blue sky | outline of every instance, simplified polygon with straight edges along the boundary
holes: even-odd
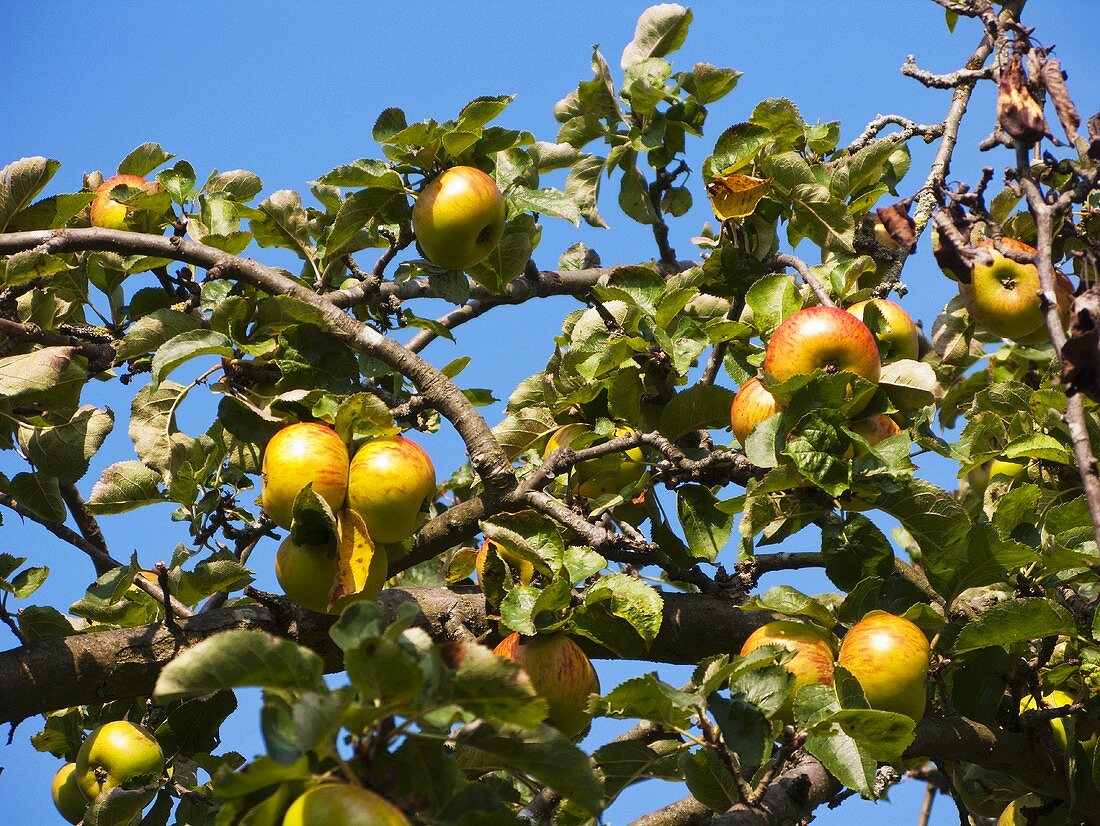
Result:
[[[288,187],[308,192],[307,182],[354,158],[379,156],[369,134],[376,115],[387,106],[401,106],[410,120],[453,117],[464,103],[478,95],[517,94],[499,122],[549,141],[556,135],[551,106],[589,76],[590,47],[597,42],[614,70],[645,3],[376,2],[81,2],[4,0],[0,23],[6,36],[0,61],[0,165],[27,155],[47,155],[64,163],[50,191],[75,191],[89,170],[111,171],[132,147],[152,139],[193,164],[202,180],[211,169],[249,168],[264,180],[264,194]],[[689,147],[689,163],[697,171],[723,127],[743,119],[766,97],[790,97],[808,122],[840,119],[843,139],[851,139],[878,113],[895,112],[926,123],[942,119],[950,93],[924,89],[897,70],[910,52],[927,69],[950,72],[973,50],[979,32],[965,20],[948,36],[941,9],[928,0],[836,0],[824,4],[796,0],[712,1],[693,5],[695,20],[684,48],[672,58],[678,70],[701,60],[745,72],[735,92],[711,108],[708,136]],[[501,310],[460,328],[459,342],[435,341],[423,354],[439,366],[464,353],[474,358],[461,379],[467,387],[490,387],[503,400],[518,381],[543,367],[563,315],[580,305],[564,297]],[[1032,0],[1027,17],[1041,42],[1057,44],[1072,94],[1086,119],[1100,106],[1100,64],[1092,35],[1100,28],[1100,3]],[[59,764],[25,742],[39,724],[31,719],[20,726],[14,745],[0,748],[0,812],[20,811],[26,823],[56,822],[47,787]],[[560,253],[578,239],[599,251],[605,263],[630,263],[656,255],[650,232],[616,211],[613,191],[600,201],[610,232],[547,220],[536,262],[551,269]],[[94,575],[87,558],[5,513],[0,550],[28,556],[53,572],[35,599],[64,607],[79,597]],[[135,550],[147,566],[168,558],[182,536],[167,521],[170,508],[154,508],[102,520],[113,553],[123,559]],[[974,98],[952,170],[954,179],[975,181],[983,165],[1000,169],[1012,161],[1005,152],[982,156],[972,147],[992,128],[993,90],[988,83]],[[927,326],[950,297],[950,286],[924,246],[904,272],[911,291],[902,303]],[[849,803],[836,812],[820,812],[818,824],[914,822],[922,789],[910,782],[894,791],[891,804]],[[124,421],[129,397],[95,387],[85,400],[116,409],[120,423],[80,487],[86,494],[102,467],[132,455]],[[675,787],[647,784],[631,792],[608,815],[617,824],[684,794]],[[710,217],[698,171],[689,180],[697,206],[672,228],[672,242],[682,258],[693,254],[689,240]],[[261,750],[255,706],[246,704],[224,731],[224,747],[250,755]],[[464,459],[461,442],[447,429],[423,441],[444,477]],[[261,587],[276,588],[270,569],[275,542],[252,556]],[[902,186],[903,193],[915,190],[933,148],[913,144],[914,174]],[[771,576],[809,591],[830,590],[824,578],[812,574]],[[947,463],[925,460],[922,472],[942,486],[954,485]],[[606,690],[640,669],[604,664],[600,672]],[[939,801],[931,823],[958,822],[948,801]],[[198,401],[182,414],[198,424],[210,409]],[[662,678],[678,684],[686,671],[662,667]],[[817,549],[811,534],[792,543],[791,549]],[[445,307],[418,304],[418,315],[434,316]],[[601,722],[593,738],[606,738],[617,726]],[[14,456],[3,455],[0,471],[15,472]],[[491,425],[501,417],[499,405],[486,413]],[[0,648],[16,642],[4,630]]]

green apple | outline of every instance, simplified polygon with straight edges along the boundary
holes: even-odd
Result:
[[[926,682],[930,660],[930,644],[919,627],[905,618],[880,611],[872,611],[852,627],[842,640],[837,663],[854,675],[861,685],[870,708],[904,714],[919,722],[924,712],[926,700]]]
[[[1075,739],[1080,742],[1087,755],[1091,758],[1100,737],[1093,726],[1088,724],[1087,720],[1082,720],[1082,725],[1075,726]],[[1067,693],[1057,689],[1042,695],[1044,707],[1057,708],[1073,704],[1075,699]],[[1062,751],[1067,748],[1068,740],[1064,718],[1056,717],[1050,720],[1053,741]],[[1021,713],[1039,708],[1034,696],[1029,694],[1021,699],[1019,709]]]
[[[410,821],[399,809],[377,794],[362,787],[348,784],[335,783],[313,787],[297,798],[286,812],[282,822],[283,826],[410,826]]]
[[[366,572],[365,581],[361,589],[340,599],[330,607],[333,589],[340,572],[340,553],[351,553],[352,547],[343,548],[334,537],[329,542],[318,545],[300,545],[287,538],[277,551],[275,562],[276,577],[286,596],[299,605],[317,613],[339,614],[346,605],[355,600],[374,600],[383,588],[387,578],[387,560],[384,550],[371,545],[354,548],[359,554],[357,561],[360,568]]]
[[[778,400],[764,387],[759,378],[754,376],[742,385],[735,396],[730,410],[731,427],[738,442],[744,446],[752,430],[759,424],[780,410]]]
[[[89,803],[77,781],[75,763],[66,763],[56,774],[52,782],[52,798],[55,806],[63,818],[71,824],[77,824],[83,819]]]
[[[117,230],[127,230],[150,231],[158,226],[162,227],[167,223],[164,217],[169,205],[167,194],[161,185],[155,181],[148,181],[140,176],[128,174],[120,174],[105,180],[95,191],[90,208],[90,223],[95,227]],[[134,208],[123,201],[113,200],[115,195],[124,198],[136,190],[149,196],[165,194],[163,208],[152,211]]]
[[[158,783],[165,766],[162,750],[152,733],[140,725],[121,720],[106,723],[94,729],[79,749],[75,765],[76,781],[88,800],[94,800],[100,793],[124,785],[135,788]],[[148,800],[154,795],[151,791]]]
[[[988,469],[988,478],[991,480],[997,476],[1001,476],[1010,479],[1018,475],[1024,469],[1025,464],[1009,460],[998,459],[994,459],[990,461]]]
[[[349,481],[349,460],[346,445],[334,430],[324,425],[315,423],[296,423],[281,429],[269,440],[264,453],[262,467],[263,488],[262,497],[263,509],[276,524],[290,529],[294,501],[301,489],[311,482],[313,491],[326,501],[335,514],[344,507]]]
[[[993,257],[990,264],[975,264],[970,272],[971,284],[959,284],[960,293],[974,323],[979,327],[1000,337],[1033,343],[1046,337],[1044,315],[1039,298],[1040,284],[1037,267],[1033,264],[1025,264],[1014,261],[997,250],[991,238],[978,243],[977,247],[986,251]],[[1070,283],[1062,274],[1057,274],[1056,284],[1057,300],[1065,324],[1073,291]],[[1006,237],[1001,239],[1001,246],[1012,251],[1035,253],[1034,248],[1016,239]]]
[[[412,226],[419,245],[427,258],[441,267],[462,270],[485,258],[497,245],[503,234],[505,218],[505,201],[493,178],[476,167],[458,166],[446,170],[429,183],[419,194],[412,212]]]
[[[889,437],[900,434],[902,430],[890,416],[883,414],[879,414],[854,422],[850,426],[852,430],[864,438],[869,444],[873,446]]]
[[[1038,795],[1029,794],[1014,801],[1006,807],[996,821],[996,826],[1065,826],[1076,821],[1071,821],[1063,804],[1060,804],[1051,811],[1036,818],[1029,819],[1023,809],[1037,809],[1044,806],[1044,802]]]
[[[849,371],[875,384],[880,378],[880,359],[877,343],[869,328],[852,314],[835,307],[815,306],[800,310],[787,318],[776,328],[768,343],[763,367],[766,374],[779,382],[820,369],[830,372]]]
[[[623,489],[634,485],[640,480],[646,471],[645,457],[641,447],[635,447],[627,450],[587,460],[574,465],[570,478],[575,492],[582,496],[593,498],[619,493]],[[543,451],[544,460],[561,447],[574,447],[580,441],[582,446],[577,448],[590,447],[607,440],[600,439],[590,442],[581,440],[592,432],[591,424],[575,422],[560,427],[550,437]],[[614,427],[612,439],[636,433],[632,428],[620,425]]]
[[[827,633],[805,623],[785,620],[780,620],[768,623],[756,629],[745,641],[740,652],[742,657],[761,647],[768,645],[778,645],[795,654],[785,665],[795,678],[793,694],[806,685],[813,684],[833,685],[834,649]],[[778,719],[791,721],[793,703],[789,699],[779,711]]]
[[[513,632],[494,649],[494,653],[514,663],[526,672],[536,692],[546,700],[549,708],[547,722],[559,729],[566,737],[575,738],[587,728],[590,718],[587,708],[590,695],[599,693],[600,687],[598,678],[589,658],[567,635],[558,633],[524,638]]]
[[[412,535],[421,524],[423,503],[436,493],[435,469],[428,454],[416,443],[400,435],[370,440],[362,445],[352,459],[348,475],[348,506],[362,517],[372,540],[377,543],[398,542]]]
[[[518,580],[521,585],[529,585],[534,575],[534,566],[532,562],[519,556],[504,546],[490,539],[485,539],[478,551],[475,558],[475,570],[477,574],[478,582],[484,586],[486,579],[486,566],[488,565],[490,548],[497,557],[504,562]]]
[[[878,332],[872,331],[879,345],[883,365],[902,359],[917,359],[919,352],[919,333],[916,325],[906,311],[895,302],[885,299],[871,299],[857,303],[848,308],[848,312],[866,323],[869,306],[873,306],[879,313],[885,323],[885,330]]]

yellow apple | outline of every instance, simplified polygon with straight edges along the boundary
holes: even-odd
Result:
[[[895,302],[885,299],[872,299],[859,302],[848,308],[848,312],[865,322],[868,308],[873,305],[885,322],[886,329],[881,332],[873,333],[879,344],[883,365],[902,359],[917,359],[919,352],[919,335],[917,327],[907,312]]]
[[[96,728],[83,743],[78,753],[75,765],[76,781],[88,800],[93,800],[101,793],[120,786],[137,787],[156,784],[164,771],[164,759],[162,751],[153,734],[140,725],[121,720],[106,723]],[[152,791],[147,801],[152,799]]]
[[[458,166],[444,171],[420,191],[412,212],[412,226],[419,245],[427,258],[441,267],[462,270],[485,258],[497,245],[503,234],[505,218],[505,204],[503,196],[495,182],[488,174],[474,167]]]
[[[758,377],[754,376],[744,383],[738,391],[733,400],[730,414],[732,430],[738,442],[744,447],[750,434],[755,427],[780,410],[779,402],[763,385]]]
[[[880,611],[873,611],[853,626],[842,640],[837,663],[854,675],[861,685],[870,708],[904,714],[919,722],[924,712],[926,700],[926,682],[930,660],[929,641],[919,627],[905,618]]]
[[[349,466],[348,451],[342,439],[333,429],[318,423],[298,423],[287,426],[276,433],[268,443],[264,453],[262,467],[263,488],[262,497],[263,509],[277,525],[288,529],[291,525],[293,504],[300,490],[311,482],[313,491],[323,499],[335,513],[342,509],[347,494]]]
[[[283,826],[411,826],[408,818],[392,804],[377,794],[359,786],[339,783],[318,786],[308,790],[294,801],[285,814],[282,822]]]
[[[139,212],[121,201],[114,200],[111,196],[130,190],[139,190],[148,195],[166,192],[157,181],[148,181],[140,176],[129,174],[119,174],[106,180],[96,189],[90,208],[90,223],[95,227],[118,230],[131,229],[141,231],[150,231],[158,225],[164,227],[163,213],[167,210],[168,204],[167,199],[159,215],[148,215],[144,217],[150,220],[139,221],[134,226],[134,221]]]
[[[416,443],[402,436],[375,438],[363,444],[352,459],[348,475],[347,505],[362,517],[372,540],[377,543],[398,542],[412,535],[422,522],[422,508],[426,501],[436,493],[435,469],[428,454]]]
[[[77,824],[82,820],[87,809],[89,802],[77,781],[75,763],[66,763],[56,774],[53,780],[51,789],[53,802],[58,811],[65,820],[72,824]]]

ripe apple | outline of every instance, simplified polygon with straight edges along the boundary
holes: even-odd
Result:
[[[885,322],[886,328],[883,332],[873,333],[881,349],[882,363],[886,364],[902,359],[917,359],[919,352],[919,336],[917,327],[907,312],[897,303],[884,299],[872,299],[855,303],[847,311],[866,323],[866,315],[869,306],[874,305]]]
[[[816,683],[832,686],[834,653],[831,642],[824,633],[807,624],[795,621],[781,620],[768,623],[756,629],[745,641],[740,652],[742,657],[761,647],[768,645],[778,645],[794,653],[794,657],[785,663],[786,667],[795,677],[793,694],[804,686]],[[791,720],[793,704],[789,698],[777,715],[780,720]]]
[[[820,368],[830,372],[849,371],[874,383],[878,382],[880,375],[880,361],[878,348],[874,336],[866,325],[852,314],[835,307],[815,306],[800,310],[784,320],[773,333],[767,347],[764,364],[765,373],[779,382]]]
[[[140,176],[129,174],[120,174],[106,180],[96,189],[90,208],[90,221],[92,226],[116,230],[131,229],[128,220],[136,211],[125,203],[115,200],[111,197],[117,190],[134,189],[150,195],[165,191],[160,183],[155,181],[148,181]],[[153,228],[142,226],[133,228],[145,230]]]
[[[744,447],[752,430],[759,424],[780,410],[779,402],[763,385],[758,377],[752,377],[740,387],[733,400],[730,413],[732,430],[738,442]]]
[[[126,721],[119,720],[106,723],[94,729],[79,749],[75,765],[77,783],[88,800],[94,800],[100,793],[125,784],[132,787],[155,784],[164,771],[164,755],[155,737],[145,727]]]
[[[534,565],[528,560],[518,556],[504,546],[490,539],[486,539],[479,548],[475,558],[475,569],[479,583],[484,585],[486,578],[486,569],[490,547],[493,551],[508,567],[519,580],[520,584],[529,585],[534,575]]]
[[[361,446],[352,459],[348,475],[348,506],[362,517],[372,540],[377,543],[399,542],[414,533],[421,521],[421,511],[424,501],[436,493],[435,469],[427,453],[413,441],[401,435],[370,440]]]
[[[997,250],[991,238],[978,243],[978,248],[987,250],[993,258],[990,264],[976,264],[971,271],[971,284],[959,284],[960,293],[973,321],[981,328],[999,336],[1019,341],[1035,338],[1040,340],[1046,335],[1044,317],[1039,298],[1040,285],[1038,271],[1034,264],[1023,264],[1012,260]],[[1056,283],[1059,309],[1066,323],[1073,287],[1064,276],[1058,273]],[[1006,237],[1001,239],[1001,246],[1009,250],[1034,253],[1034,248],[1016,239]]]
[[[65,820],[72,824],[77,824],[83,819],[89,802],[77,782],[75,763],[66,763],[56,774],[53,780],[51,789],[53,802],[58,811]]]
[[[335,513],[342,509],[348,489],[349,460],[346,445],[334,430],[322,424],[304,422],[287,426],[276,433],[268,443],[264,453],[262,467],[263,488],[262,497],[263,509],[277,525],[288,529],[291,525],[293,504],[300,490],[311,482],[314,492],[324,499]]]
[[[884,414],[878,414],[862,420],[854,422],[850,425],[851,429],[865,439],[872,446],[876,445],[883,440],[892,436],[900,434],[902,430],[892,418]]]
[[[297,798],[286,812],[282,822],[283,826],[410,826],[410,822],[402,812],[379,795],[359,786],[333,783],[314,787]]]
[[[924,712],[926,700],[925,686],[930,659],[930,644],[919,627],[905,618],[880,611],[872,611],[852,627],[842,640],[837,663],[853,674],[861,684],[870,708],[904,714],[919,722]]]
[[[574,465],[571,475],[571,482],[576,493],[589,498],[596,498],[616,493],[638,482],[646,471],[645,456],[640,446],[624,451],[584,461]],[[543,451],[543,459],[547,458],[556,450],[562,447],[572,447],[591,431],[591,426],[585,423],[574,422],[560,427],[550,437]],[[632,428],[619,425],[614,427],[612,439],[636,433]],[[606,440],[598,440],[582,447],[592,446]]]
[[[474,167],[458,166],[444,171],[420,192],[412,211],[413,231],[425,256],[440,267],[462,270],[485,258],[497,245],[503,234],[505,218],[505,201],[495,182],[489,175]]]
[[[559,729],[566,737],[575,738],[589,725],[590,717],[587,708],[589,696],[600,692],[599,680],[589,658],[567,635],[558,633],[525,638],[513,632],[494,649],[494,653],[514,663],[525,671],[537,693],[546,700],[549,708],[547,722]]]

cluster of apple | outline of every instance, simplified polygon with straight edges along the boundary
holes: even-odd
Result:
[[[918,722],[923,717],[926,700],[926,682],[930,658],[930,644],[921,629],[906,618],[880,611],[872,611],[846,632],[836,655],[831,633],[812,625],[784,619],[763,625],[746,639],[740,653],[744,656],[765,645],[778,645],[790,651],[795,655],[785,664],[795,678],[794,691],[813,683],[833,685],[834,661],[857,678],[870,708],[903,714]],[[789,720],[792,712],[788,706],[779,713]]]
[[[94,729],[81,746],[74,763],[66,763],[57,773],[52,783],[52,797],[57,810],[66,821],[75,825],[82,821],[90,803],[102,793],[118,787],[131,789],[150,787],[149,792],[133,802],[135,813],[151,801],[165,769],[164,755],[155,737],[145,727],[123,720],[106,723]]]
[[[297,423],[281,429],[269,442],[264,452],[262,504],[265,512],[278,526],[290,529],[295,498],[307,484],[329,506],[338,519],[346,509],[361,519],[372,544],[399,542],[413,534],[420,523],[423,503],[436,492],[435,469],[427,453],[417,444],[401,435],[367,440],[351,459],[343,439],[332,429],[319,423]],[[300,545],[289,538],[283,542],[276,555],[276,575],[286,594],[302,606],[318,612],[338,611],[344,603],[329,608],[330,595],[339,570],[336,536],[323,545]],[[373,599],[384,584],[387,564],[383,548],[374,547],[367,565],[374,574],[355,598]]]
[[[896,303],[885,299],[872,299],[855,304],[846,310],[825,306],[809,307],[794,313],[779,324],[768,342],[763,367],[766,377],[775,382],[783,382],[798,375],[810,373],[819,368],[831,372],[848,371],[875,384],[879,381],[881,365],[903,359],[917,359],[919,346],[917,327],[906,311]],[[752,377],[741,386],[731,405],[731,426],[737,440],[744,446],[753,429],[781,409],[781,405],[758,377]],[[900,433],[900,428],[892,418],[884,414],[877,414],[852,423],[852,429],[873,445],[890,436]],[[863,321],[872,307],[884,323],[876,334]]]

